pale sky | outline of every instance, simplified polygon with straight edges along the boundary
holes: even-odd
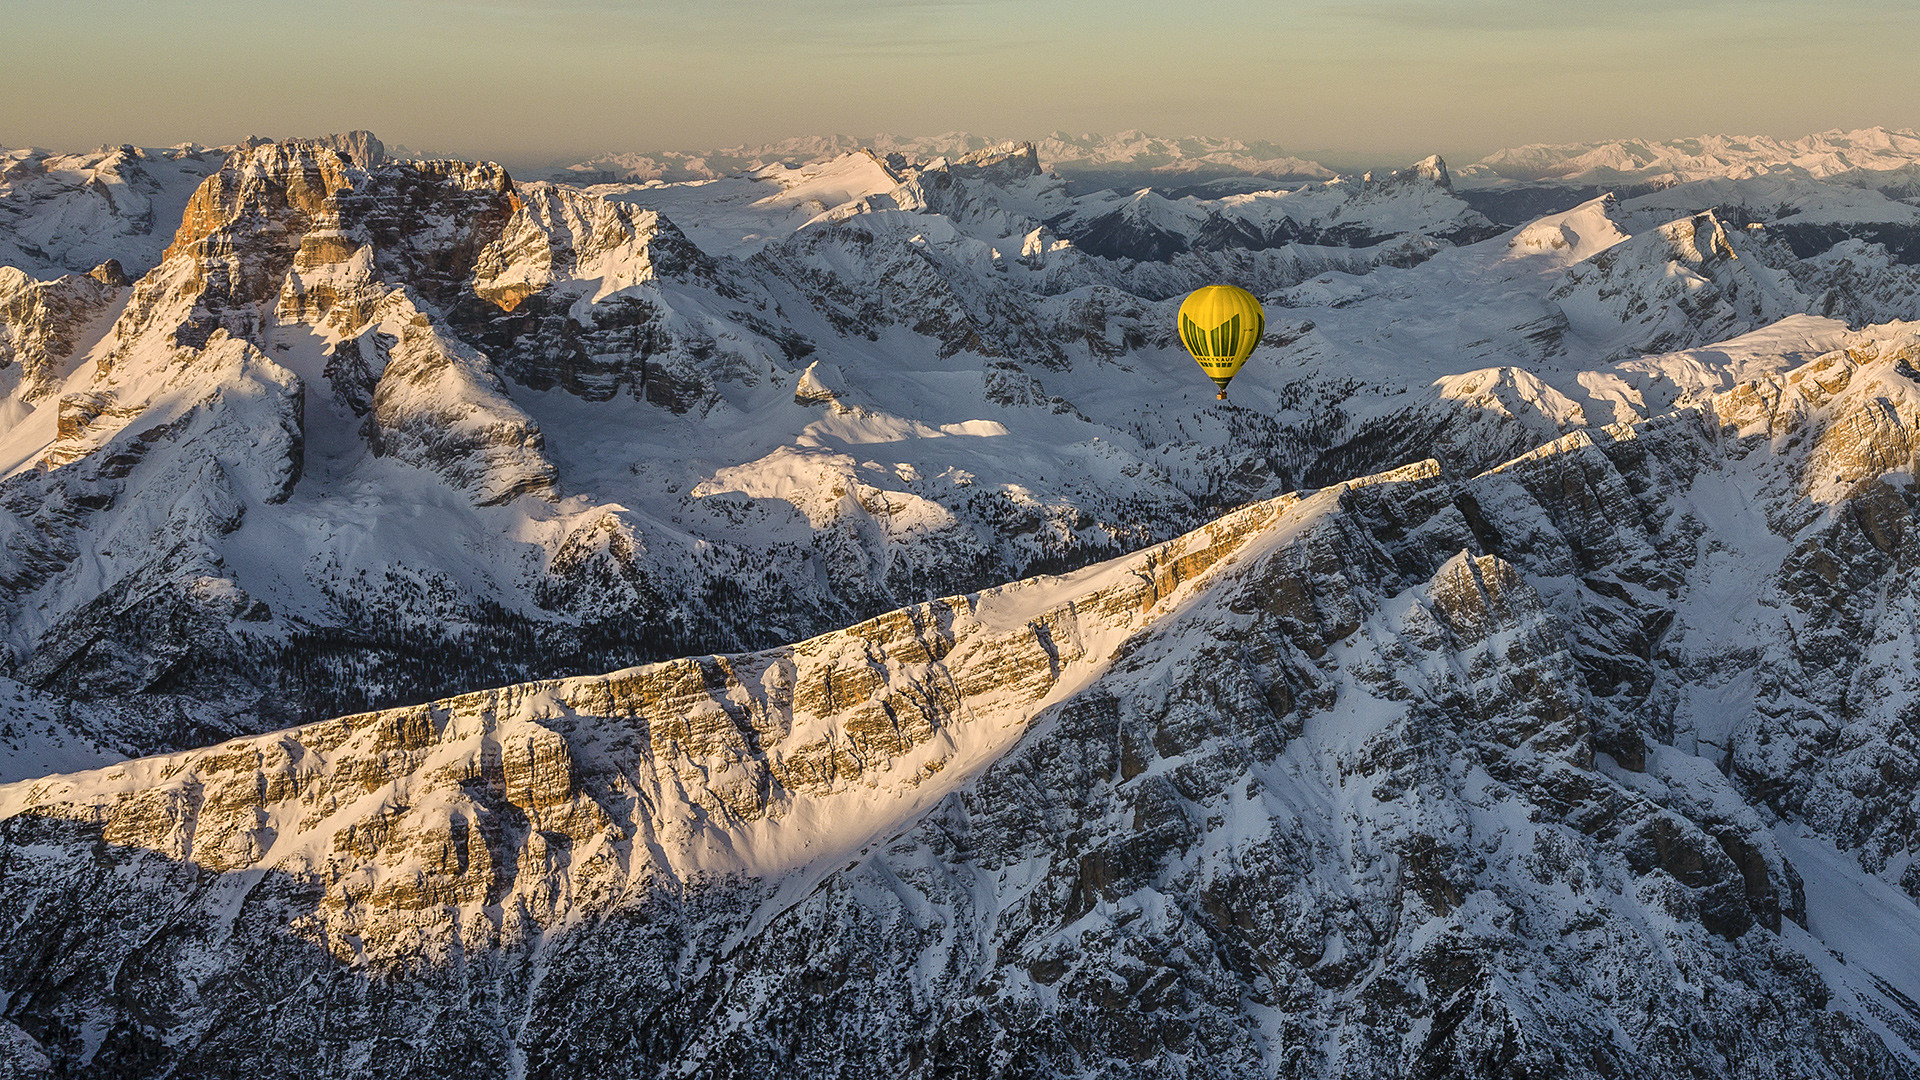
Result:
[[[1226,0],[1204,5],[1114,0],[513,0],[0,0],[0,145],[83,149],[107,143],[229,143],[251,133],[282,137],[362,127],[415,149],[529,165],[613,150],[716,147],[808,134],[929,134],[956,129],[999,138],[1034,138],[1056,129],[1261,138],[1338,166],[1389,164],[1435,152],[1462,163],[1509,144],[1627,137],[1668,138],[1707,133],[1789,135],[1874,125],[1920,128],[1920,90],[1909,56],[1920,35],[1920,4],[1909,0],[1621,0],[1611,3],[1552,0]]]

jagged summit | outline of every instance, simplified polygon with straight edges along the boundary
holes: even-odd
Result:
[[[954,160],[953,165],[986,168],[1001,166],[1006,170],[1006,178],[1010,179],[1040,175],[1045,171],[1039,159],[1035,144],[1030,141],[1009,141],[996,146],[966,154]]]
[[[1385,186],[1425,183],[1434,184],[1447,191],[1452,191],[1452,181],[1445,162],[1439,155],[1435,154],[1421,160],[1405,169],[1396,171],[1383,177],[1377,177],[1370,172],[1363,175],[1363,182]]]
[[[351,158],[355,164],[363,168],[374,168],[384,163],[386,156],[386,146],[371,131],[355,130],[346,133],[321,136],[317,141],[330,146]]]
[[[233,146],[206,147],[190,143],[156,150],[127,145],[102,147],[92,153],[64,154],[43,150],[0,150],[0,264],[16,266],[43,277],[81,271],[112,258],[137,275],[157,264],[193,192],[233,154],[250,152],[275,140],[254,135]],[[373,168],[385,161],[385,146],[369,131],[355,131],[305,140],[338,151],[360,168]]]

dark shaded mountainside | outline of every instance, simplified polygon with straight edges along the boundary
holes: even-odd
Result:
[[[1164,545],[1075,573],[922,604],[791,646],[510,687],[0,788],[0,968],[7,1054],[17,1075],[704,1076],[1911,1077],[1920,1073],[1912,917],[1917,707],[1912,478],[1920,448],[1920,339],[1909,329],[1856,335],[1847,347],[1649,420],[1581,431],[1483,473],[1452,476],[1433,461],[1251,505]]]

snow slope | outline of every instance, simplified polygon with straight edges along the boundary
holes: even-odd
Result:
[[[40,693],[14,680],[0,677],[0,783],[86,769],[115,761],[121,756],[97,747],[84,735],[75,730],[69,705],[65,711],[59,698]]]

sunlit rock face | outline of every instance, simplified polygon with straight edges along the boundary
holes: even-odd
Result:
[[[1862,895],[1914,894],[1911,813],[1912,593],[1920,347],[1911,328],[1888,328],[1650,420],[1583,430],[1478,474],[1450,473],[1431,461],[1253,504],[1166,544],[1076,572],[920,604],[800,644],[491,690],[0,788],[0,941],[12,1053],[49,1071],[597,1076],[690,1068],[714,1074],[1377,1076],[1666,1075],[1907,1077],[1920,1059],[1902,995],[1916,967],[1896,920],[1880,950],[1837,952],[1875,916],[1835,906],[1834,874]]]
[[[63,275],[51,281],[38,280],[12,267],[0,267],[0,382],[17,413],[47,397],[59,385],[62,363],[78,349],[86,337],[129,284],[119,264],[110,260],[86,275]]]

